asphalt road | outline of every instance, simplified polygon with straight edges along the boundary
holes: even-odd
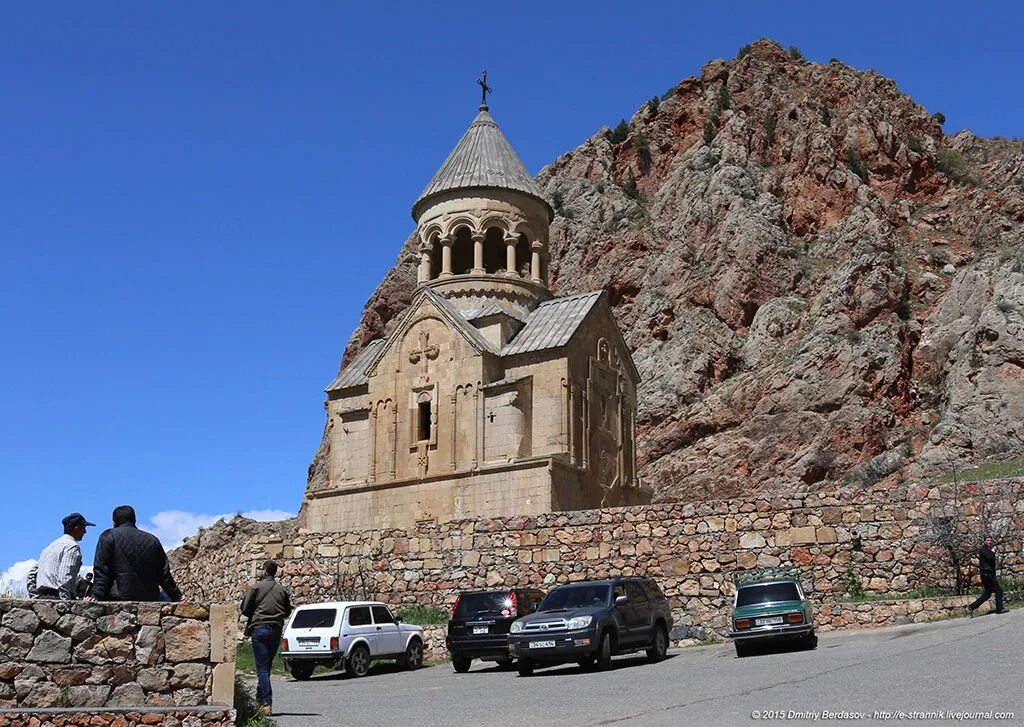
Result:
[[[447,663],[409,673],[381,664],[360,680],[329,673],[301,683],[283,677],[274,681],[275,718],[281,727],[387,726],[396,727],[603,725],[657,727],[664,725],[750,725],[756,722],[809,721],[850,724],[1024,724],[1024,677],[1021,672],[1024,649],[1024,609],[1005,614],[865,631],[821,635],[818,650],[765,653],[738,660],[731,644],[673,650],[666,661],[650,665],[642,655],[618,657],[609,672],[584,672],[574,665],[538,670],[533,677],[521,678],[515,672],[476,662],[469,673],[458,675]],[[934,712],[944,709],[946,716],[933,719],[882,719],[879,710]],[[1013,712],[1012,719],[949,718],[948,712]],[[840,719],[826,714],[844,711],[864,714]]]

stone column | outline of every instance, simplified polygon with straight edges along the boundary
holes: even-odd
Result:
[[[535,283],[542,283],[541,270],[541,253],[543,245],[538,241],[534,241],[531,245],[532,258],[531,261],[531,280]]]
[[[474,265],[472,271],[473,274],[481,274],[485,273],[484,262],[484,243],[485,235],[480,233],[474,233],[472,236],[474,247]]]
[[[511,276],[518,276],[516,268],[516,246],[518,239],[514,237],[505,238],[506,248],[506,275]]]
[[[442,270],[439,277],[446,278],[452,276],[452,247],[455,239],[449,237],[441,239],[442,251]]]
[[[430,257],[430,250],[427,248],[423,248],[420,253],[420,262],[418,270],[418,282],[423,283],[429,281],[430,277],[430,268],[431,264]]]

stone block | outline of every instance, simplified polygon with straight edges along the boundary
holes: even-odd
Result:
[[[135,644],[136,658],[139,663],[145,665],[154,665],[164,660],[164,639],[162,629],[158,626],[147,626],[140,627]]]
[[[141,686],[135,681],[116,687],[106,700],[105,706],[112,707],[137,707],[145,704],[145,694]]]
[[[130,636],[119,636],[111,635],[107,636],[93,635],[78,645],[75,650],[76,660],[97,664],[122,663],[128,659],[132,651],[132,640]]]
[[[28,655],[28,660],[33,662],[66,663],[71,661],[71,655],[72,639],[64,637],[53,631],[43,631],[36,639]]]
[[[237,645],[237,627],[239,616],[237,607],[233,604],[212,604],[210,608],[209,622],[210,626],[211,652],[210,660],[215,663],[234,661],[236,657]]]
[[[96,625],[99,633],[115,634],[119,635],[128,633],[134,630],[138,625],[137,615],[134,612],[126,610],[119,610],[114,613],[97,620]]]
[[[215,704],[233,705],[234,698],[235,666],[233,662],[217,664],[213,670],[213,678],[212,693],[210,701]]]
[[[797,545],[812,544],[816,543],[816,529],[811,526],[806,526],[802,527],[794,527],[789,529],[789,540],[792,545]]]
[[[766,544],[765,538],[759,533],[744,533],[739,540],[739,547],[747,549],[758,548],[763,548]]]
[[[188,688],[205,689],[207,677],[207,666],[202,663],[182,663],[174,666],[173,674],[170,678],[170,685],[172,689]]]
[[[55,626],[56,630],[62,634],[70,637],[74,641],[81,641],[89,636],[94,634],[96,630],[96,622],[81,616],[69,613],[62,616],[57,622]]]
[[[179,618],[205,620],[209,618],[209,613],[207,608],[196,604],[186,603],[176,603],[173,608],[173,615]]]
[[[3,615],[0,624],[5,627],[17,632],[34,633],[40,626],[40,620],[33,610],[21,608],[14,608]]]
[[[170,686],[170,681],[172,673],[171,669],[164,667],[151,667],[138,670],[137,682],[146,692],[164,692],[169,690]]]
[[[831,527],[824,526],[816,528],[816,542],[823,544],[829,544],[836,543],[838,540],[836,530]]]
[[[164,638],[165,644],[165,657],[168,662],[175,662],[203,660],[210,658],[210,637],[208,624],[195,621],[186,621],[175,626],[167,631]]]

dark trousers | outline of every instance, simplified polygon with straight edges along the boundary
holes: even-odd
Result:
[[[969,606],[970,610],[975,610],[988,600],[994,593],[995,597],[996,611],[1003,611],[1003,591],[997,580],[995,573],[990,573],[982,572],[981,576],[983,591],[980,597]]]
[[[251,637],[257,676],[256,701],[260,704],[271,705],[273,700],[270,676],[271,665],[279,647],[281,635],[281,626],[259,625],[252,628]]]
[[[39,587],[36,591],[34,598],[42,600],[60,600],[60,595],[57,589],[43,587]]]

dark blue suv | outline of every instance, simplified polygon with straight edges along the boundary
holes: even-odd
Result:
[[[645,650],[650,661],[659,661],[665,657],[673,624],[672,616],[667,599],[654,581],[643,577],[624,577],[607,580],[583,582],[560,586],[549,593],[534,613],[513,622],[509,634],[509,650],[518,660],[520,676],[530,676],[537,665],[551,665],[574,661],[585,668],[595,665],[602,669],[608,668],[613,655]]]

